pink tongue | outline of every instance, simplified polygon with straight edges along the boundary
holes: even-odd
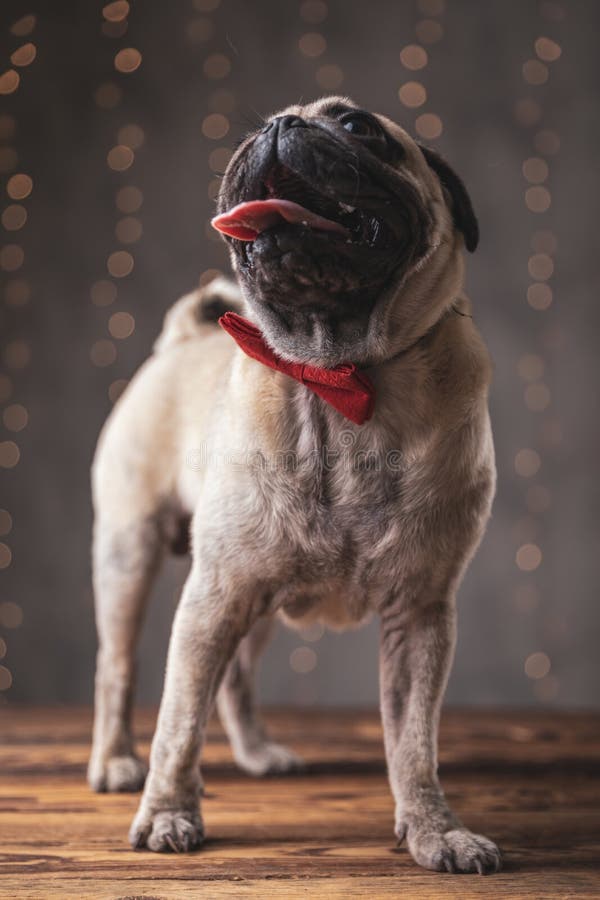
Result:
[[[211,224],[217,230],[231,237],[244,241],[253,241],[261,232],[283,220],[291,223],[302,224],[315,229],[336,232],[345,236],[349,233],[341,224],[324,218],[292,201],[276,198],[258,200],[241,203],[230,210],[213,218]]]

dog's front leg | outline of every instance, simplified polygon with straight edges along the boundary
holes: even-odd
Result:
[[[201,781],[198,763],[205,725],[224,671],[239,642],[258,614],[261,596],[245,579],[239,579],[226,588],[218,577],[208,578],[196,563],[188,577],[174,621],[168,656],[165,686],[150,758],[150,768],[139,809],[130,830],[130,841],[135,848],[147,847],[152,850],[188,851],[200,845],[204,837],[199,805]]]
[[[500,853],[491,841],[464,828],[448,806],[437,777],[437,738],[440,708],[455,645],[455,608],[453,599],[411,605],[408,612],[399,598],[383,610],[381,616],[380,678],[383,727],[390,783],[396,804],[396,833],[400,841],[406,837],[411,856],[422,866],[439,871],[491,873],[500,869]]]

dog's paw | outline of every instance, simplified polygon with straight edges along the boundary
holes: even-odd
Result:
[[[161,811],[148,815],[140,810],[134,820],[129,833],[129,841],[135,850],[146,848],[155,852],[189,852],[198,848],[202,844],[204,837],[203,825],[200,815],[197,811],[183,810],[171,810]]]
[[[304,768],[304,762],[300,756],[286,746],[273,742],[268,741],[250,751],[236,754],[236,761],[241,768],[248,773],[255,776],[261,776],[276,775],[300,771]]]
[[[417,863],[425,868],[452,873],[476,873],[483,875],[499,872],[501,865],[501,857],[499,849],[492,841],[481,835],[473,833],[464,828],[457,828],[443,832],[428,831],[424,828],[413,831],[409,826],[407,838],[409,851]]]
[[[147,766],[135,756],[129,755],[111,757],[102,764],[90,764],[88,771],[88,781],[92,789],[97,792],[137,792],[143,787],[147,773]]]

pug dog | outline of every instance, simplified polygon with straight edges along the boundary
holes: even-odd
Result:
[[[94,517],[93,562],[98,634],[95,722],[88,781],[95,790],[144,790],[129,836],[135,849],[190,851],[202,843],[200,754],[206,722],[215,701],[238,764],[252,774],[282,773],[302,764],[294,752],[270,740],[257,714],[253,686],[254,665],[276,615],[297,626],[316,619],[336,627],[355,625],[373,612],[379,616],[381,708],[389,780],[395,803],[395,833],[420,865],[438,871],[492,873],[501,867],[496,844],[466,828],[448,806],[436,773],[439,711],[455,647],[457,588],[485,529],[495,488],[494,452],[487,407],[490,363],[463,294],[463,249],[476,249],[479,228],[464,184],[437,152],[418,144],[392,120],[364,110],[347,98],[330,97],[279,112],[241,142],[224,173],[214,226],[226,236],[237,286],[220,280],[180,300],[169,313],[155,352],[133,379],[103,429],[93,468]],[[165,551],[184,549],[189,535],[193,562],[173,622],[164,691],[147,774],[135,751],[131,729],[134,653],[150,584]]]

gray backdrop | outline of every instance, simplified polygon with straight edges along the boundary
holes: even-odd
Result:
[[[0,28],[4,60],[28,42],[38,51],[32,64],[7,66],[18,73],[0,80],[0,108],[2,207],[24,207],[29,218],[12,208],[3,217],[2,371],[0,386],[5,411],[0,446],[0,508],[0,527],[0,636],[2,699],[73,703],[91,699],[95,641],[89,571],[90,510],[88,471],[96,437],[120,385],[146,357],[167,306],[209,269],[226,269],[225,248],[205,230],[224,153],[263,113],[332,87],[426,135],[465,177],[480,219],[483,243],[468,265],[468,292],[496,365],[491,404],[499,474],[498,493],[488,533],[460,593],[459,645],[448,697],[454,703],[596,705],[600,670],[597,640],[598,489],[595,474],[599,432],[596,408],[597,341],[598,51],[600,5],[590,0],[564,2],[436,0],[337,0],[303,3],[278,0],[150,0],[133,4],[127,21],[103,26],[102,3],[3,4]],[[372,705],[377,699],[376,623],[347,635],[278,633],[262,667],[262,691],[267,702]],[[184,565],[172,562],[155,593],[141,651],[140,694],[145,702],[159,699],[170,621]],[[141,239],[128,243],[140,226],[123,218],[114,199],[119,188],[132,185],[142,190]],[[131,253],[135,268],[124,278],[109,276],[106,258],[119,249]],[[106,154],[119,143],[134,146],[134,162],[123,172],[109,168]],[[402,104],[398,88],[413,80],[426,88],[427,100],[417,109]],[[142,64],[132,73],[115,70],[115,54],[128,47],[140,51]],[[427,65],[415,71],[404,65],[424,54],[402,49],[415,43],[426,49]],[[116,285],[116,298],[107,306],[107,285],[89,292],[103,279]],[[136,54],[123,54],[117,65],[136,66]],[[28,184],[14,174],[31,176],[34,190],[22,200]],[[420,100],[419,87],[402,92]],[[22,16],[37,13],[35,25]]]

